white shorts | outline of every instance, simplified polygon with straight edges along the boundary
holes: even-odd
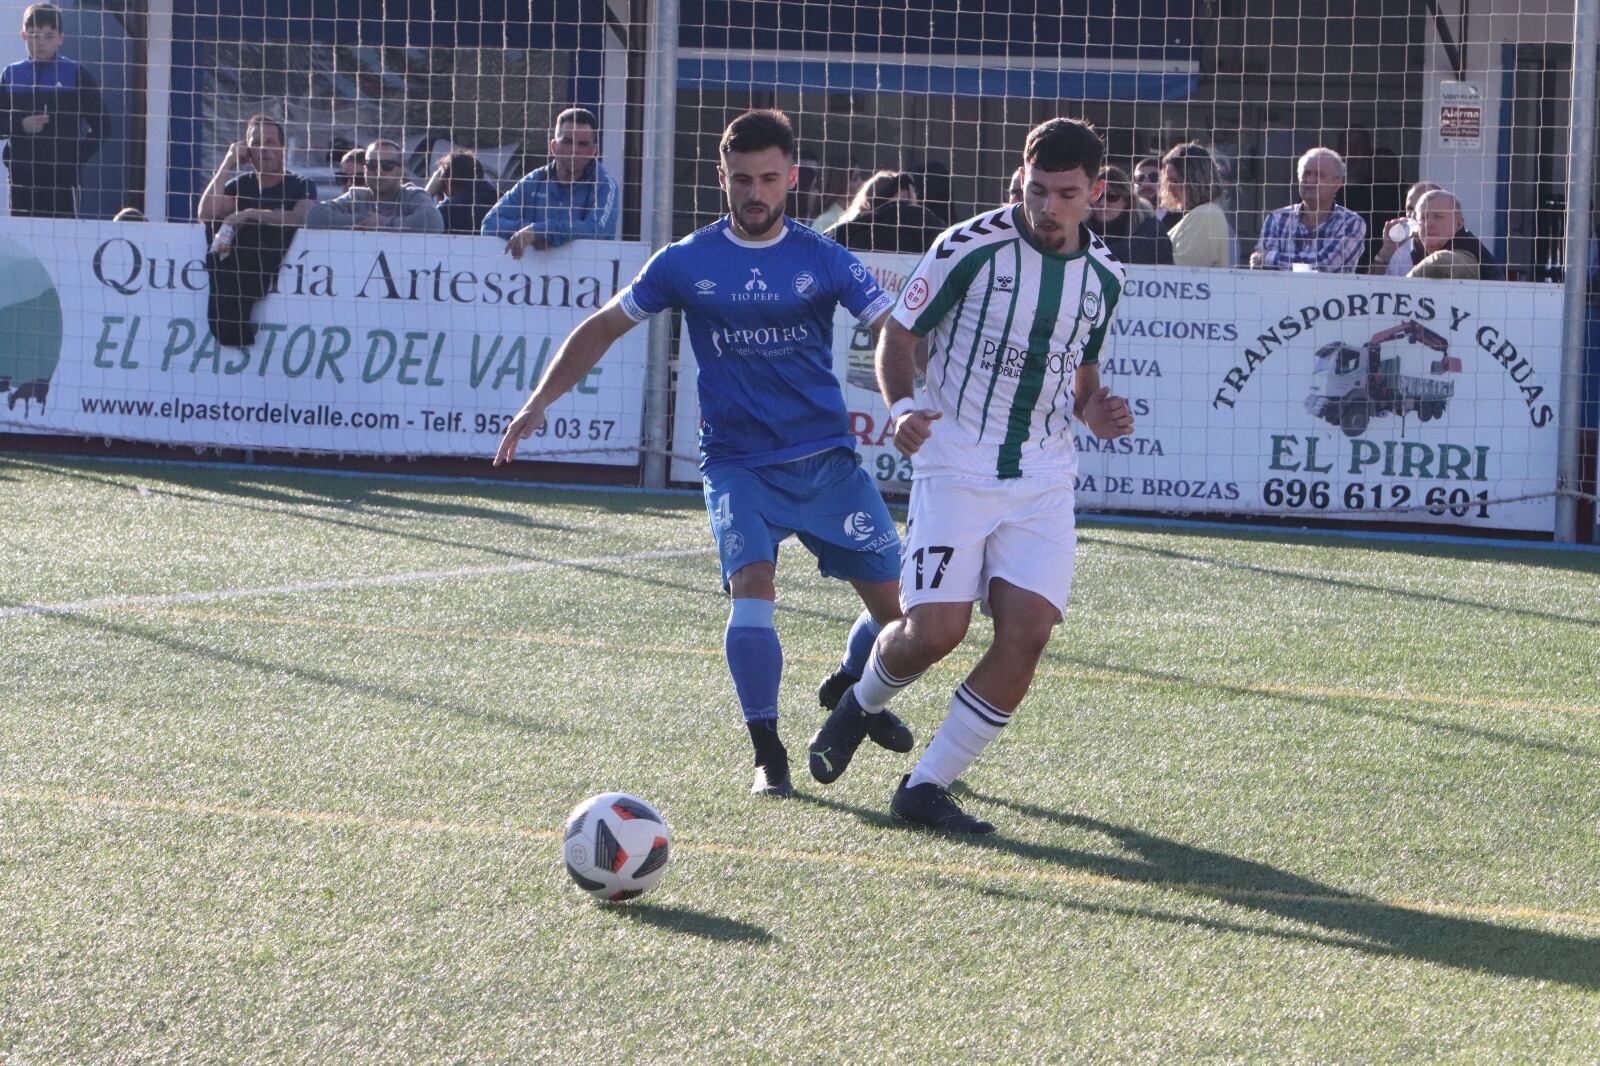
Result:
[[[1056,609],[1059,623],[1071,592],[1076,544],[1073,484],[1024,478],[987,481],[932,477],[913,481],[901,567],[900,598],[904,610],[929,602],[981,602],[985,614],[989,614],[988,587],[996,577],[1046,598]]]

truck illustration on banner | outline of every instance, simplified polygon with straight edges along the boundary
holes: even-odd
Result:
[[[1361,349],[1339,340],[1317,349],[1311,389],[1305,401],[1308,412],[1339,428],[1349,438],[1362,436],[1374,417],[1391,413],[1403,417],[1413,413],[1424,422],[1442,417],[1455,390],[1455,382],[1448,376],[1462,371],[1461,359],[1449,355],[1447,340],[1411,319],[1375,333]],[[1413,345],[1422,345],[1428,373],[1406,373],[1406,364],[1414,362]]]

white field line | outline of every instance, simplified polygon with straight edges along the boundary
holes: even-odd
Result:
[[[314,582],[301,582],[262,587],[134,596],[118,596],[79,601],[0,607],[0,618],[88,612],[97,610],[160,606],[244,599],[350,589],[401,586],[421,582],[502,575],[552,569],[577,568],[689,557],[714,553],[715,547],[707,546],[693,549],[648,551],[631,554],[567,560],[540,560],[495,566],[473,567],[348,578]]]
[[[1125,878],[1092,872],[965,862],[918,860],[889,855],[726,845],[717,843],[676,840],[673,851],[726,857],[861,869],[889,874],[950,876],[983,881],[1005,879],[1089,888],[1164,892],[1217,899],[1225,903],[1284,902],[1462,916],[1499,920],[1600,924],[1600,913],[1516,905],[1489,905],[1351,895],[1335,892],[1292,892],[1199,881]],[[560,831],[507,824],[459,822],[443,818],[390,818],[379,815],[222,804],[182,799],[137,799],[107,795],[0,787],[0,802],[75,808],[93,813],[147,813],[189,817],[217,817],[241,821],[342,828],[415,835],[434,834],[516,839],[542,843],[559,841]]]

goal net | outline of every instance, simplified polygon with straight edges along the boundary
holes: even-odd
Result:
[[[553,0],[291,4],[277,0],[68,0],[54,7],[0,0],[0,21],[27,28],[6,74],[7,214],[0,226],[0,431],[244,451],[484,460],[570,331],[639,272],[661,230],[681,238],[724,212],[716,144],[729,119],[747,108],[776,107],[790,115],[800,140],[790,218],[840,238],[890,291],[904,286],[939,231],[1008,204],[1028,129],[1057,114],[1088,119],[1105,139],[1106,190],[1088,221],[1126,265],[1126,284],[1100,356],[1101,379],[1134,408],[1136,432],[1109,442],[1077,427],[1081,507],[1117,511],[1371,520],[1551,531],[1566,398],[1577,395],[1591,494],[1597,374],[1562,375],[1572,138],[1573,18],[1569,8],[1522,0],[1515,6],[1226,3],[813,0]],[[520,458],[588,467],[595,477],[696,483],[696,354],[680,322],[665,317],[629,332],[556,406]],[[873,376],[871,334],[839,315],[834,364],[863,463],[889,494],[907,491],[911,466],[893,450]],[[670,159],[651,151],[663,124],[672,130]]]

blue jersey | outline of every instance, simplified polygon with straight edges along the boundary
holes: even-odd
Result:
[[[698,372],[702,469],[723,465],[754,467],[789,461],[835,447],[854,447],[841,390],[833,369],[833,315],[840,303],[861,323],[870,324],[894,304],[855,256],[830,239],[788,221],[782,237],[758,244],[736,237],[726,217],[657,252],[621,296],[621,308],[637,322],[673,307],[684,310]]]

